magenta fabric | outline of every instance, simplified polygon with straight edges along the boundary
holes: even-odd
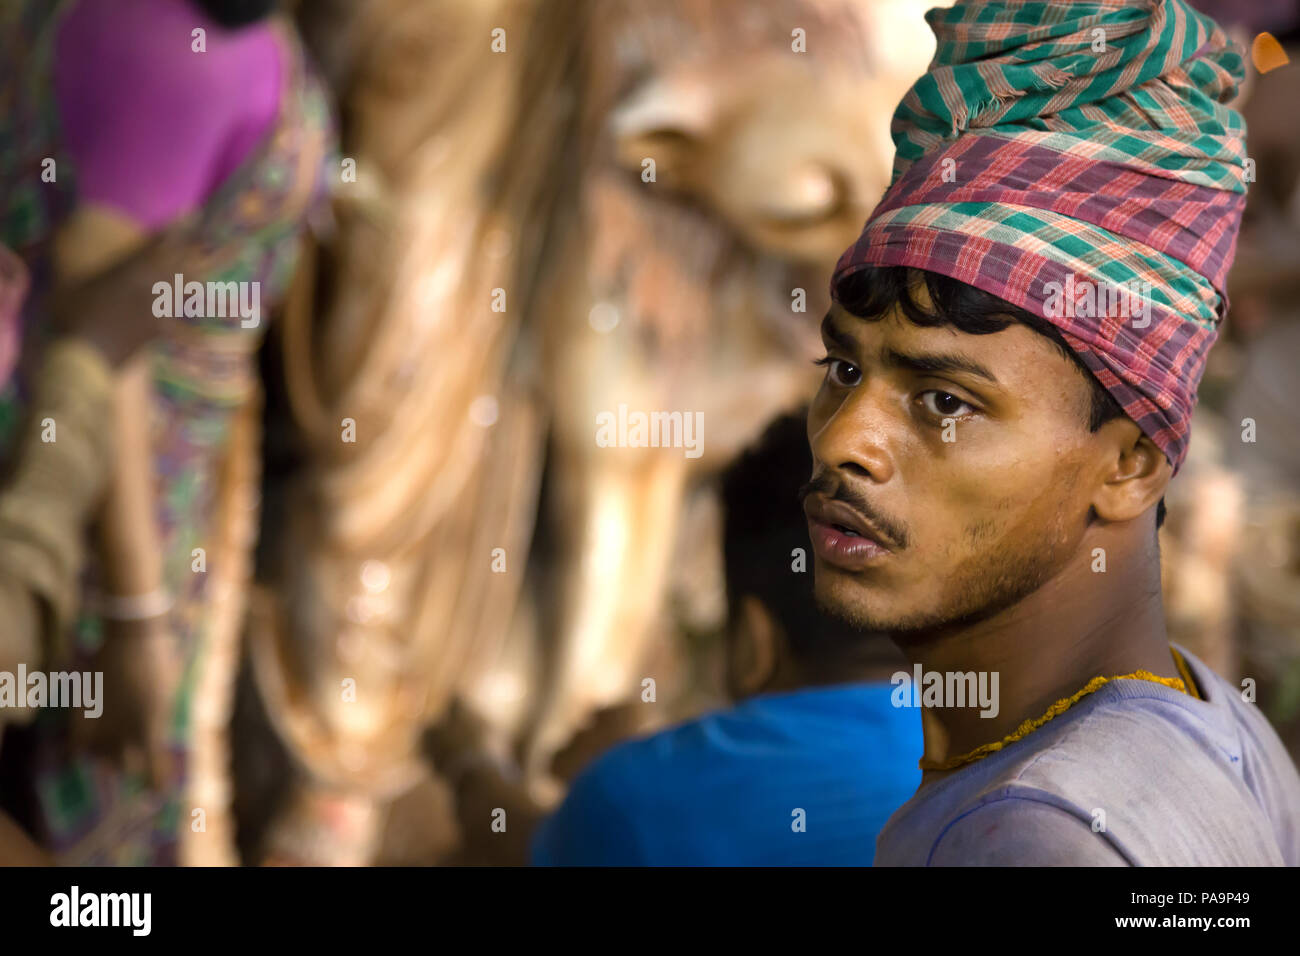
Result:
[[[187,0],[76,0],[60,24],[55,47],[55,89],[65,145],[74,166],[79,203],[109,206],[154,231],[202,204],[269,134],[280,112],[282,53],[272,29],[265,22],[235,32],[223,29]],[[206,30],[206,52],[193,52],[193,29]]]

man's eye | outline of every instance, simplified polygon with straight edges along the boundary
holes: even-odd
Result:
[[[949,393],[937,390],[931,390],[921,394],[922,403],[929,412],[939,418],[959,418],[976,410],[970,404]]]
[[[848,388],[856,386],[861,380],[861,369],[844,360],[827,357],[817,361],[815,364],[828,367],[828,377],[835,386]]]

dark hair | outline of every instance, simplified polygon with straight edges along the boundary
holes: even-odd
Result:
[[[278,0],[193,0],[210,18],[220,25],[227,28],[235,28],[252,24],[263,19],[272,13],[278,5]]]
[[[865,666],[895,661],[898,654],[885,637],[865,634],[817,609],[813,592],[813,569],[807,523],[799,498],[799,490],[811,475],[812,461],[807,435],[807,409],[773,419],[759,439],[729,464],[722,477],[724,575],[729,608],[734,612],[744,595],[753,595],[763,602],[782,629],[792,653],[800,662],[827,669],[839,665]],[[803,571],[795,570],[795,549],[802,549]]]
[[[852,315],[870,321],[879,319],[896,304],[909,321],[924,327],[951,326],[966,334],[989,334],[1001,331],[1014,323],[1020,323],[1050,340],[1061,354],[1073,363],[1090,387],[1090,403],[1087,423],[1090,432],[1095,432],[1105,423],[1125,415],[1123,409],[1069,345],[1054,324],[983,290],[938,273],[901,266],[866,267],[835,283],[835,299]],[[933,307],[925,309],[914,295],[923,281]],[[1162,526],[1166,514],[1163,496],[1157,506],[1156,527]]]

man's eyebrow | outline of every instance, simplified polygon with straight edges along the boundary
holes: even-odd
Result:
[[[835,325],[832,312],[828,312],[821,323],[821,335],[828,340],[846,352],[851,354],[856,352],[859,344],[848,334],[838,329]]]
[[[887,347],[883,354],[883,363],[888,367],[905,368],[918,372],[931,373],[958,372],[973,375],[987,380],[994,385],[1001,385],[996,376],[988,369],[978,362],[964,356],[938,353],[929,353],[921,355],[909,355]]]

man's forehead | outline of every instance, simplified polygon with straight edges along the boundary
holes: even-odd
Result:
[[[982,340],[988,340],[1003,333],[997,332],[986,335],[977,335],[963,332],[950,322],[933,325],[921,325],[911,321],[898,304],[891,305],[883,314],[865,319],[850,312],[834,301],[822,321],[821,330],[823,335],[832,339],[849,339],[861,346],[878,343],[884,339],[951,343],[949,347],[968,344],[973,348],[983,348]]]

